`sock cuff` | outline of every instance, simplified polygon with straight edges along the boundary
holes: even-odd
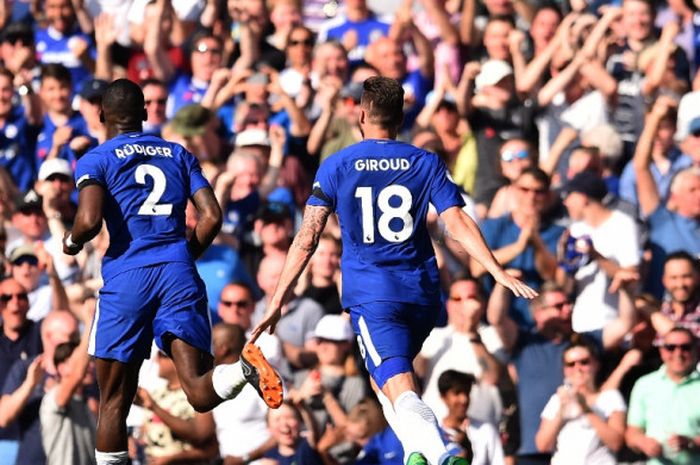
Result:
[[[97,465],[127,465],[129,458],[128,451],[111,452],[101,452],[95,449],[95,456]]]

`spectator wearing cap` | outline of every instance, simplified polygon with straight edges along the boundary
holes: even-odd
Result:
[[[263,257],[272,255],[279,256],[285,256],[291,244],[294,231],[294,224],[292,214],[288,205],[278,202],[264,202],[256,212],[253,224],[253,241],[244,241],[240,250],[242,260],[251,276],[255,276]]]
[[[71,105],[71,86],[72,80],[70,72],[64,65],[57,63],[50,63],[42,67],[41,83],[39,94],[46,111],[44,115],[42,128],[37,139],[36,150],[36,162],[39,166],[45,159],[58,157],[68,159],[70,155],[67,150],[71,139],[80,136],[90,136],[90,132],[85,121],[81,115],[73,111]]]
[[[587,170],[575,176],[567,185],[564,204],[573,223],[565,236],[569,240],[574,241],[585,258],[575,267],[566,271],[558,269],[557,280],[569,288],[575,289],[575,301],[573,309],[572,322],[574,331],[579,332],[599,330],[617,318],[619,304],[617,295],[611,292],[612,279],[620,269],[635,272],[640,262],[641,254],[638,229],[635,220],[617,210],[611,210],[602,203],[607,194],[605,183],[596,175]]]
[[[470,62],[465,66],[460,87],[465,93],[463,101],[461,94],[456,101],[461,105],[460,110],[466,114],[469,124],[476,139],[478,159],[473,197],[477,205],[477,213],[481,218],[485,217],[492,200],[501,184],[499,159],[490,155],[498,152],[500,145],[508,139],[519,137],[532,142],[534,137],[534,119],[539,111],[535,103],[530,100],[519,102],[515,95],[513,68],[507,62],[499,60],[490,60],[481,65],[475,62]]]
[[[66,220],[71,219],[70,215],[73,208],[66,204],[66,197],[72,190],[72,183],[59,180],[50,183],[47,181],[50,175],[65,176],[67,162],[54,160],[42,171],[47,177],[36,182],[37,189],[48,192],[49,196],[43,199],[34,188],[29,191],[17,202],[16,209],[12,216],[12,224],[20,236],[9,241],[6,249],[9,254],[18,247],[24,245],[33,246],[38,243],[42,242],[42,248],[53,258],[52,263],[56,265],[56,270],[61,280],[72,282],[78,278],[78,267],[75,261],[67,258],[62,252],[62,240],[65,228],[63,212],[66,211]]]
[[[601,124],[582,131],[579,136],[582,146],[597,149],[601,162],[602,177],[605,181],[609,192],[615,193],[619,193],[620,189],[619,185],[620,180],[617,174],[621,156],[622,156],[623,146],[622,140],[614,127],[609,124]]]
[[[676,130],[675,139],[683,153],[689,157],[692,161],[694,166],[700,166],[700,113],[697,108],[700,108],[700,91],[695,91],[687,93],[683,96],[678,104]],[[693,127],[691,132],[691,122]]]
[[[682,154],[679,148],[674,144],[674,138],[676,131],[676,119],[675,102],[666,97],[659,97],[646,117],[647,121],[644,128],[647,133],[654,132],[651,145],[640,146],[638,142],[636,150],[643,150],[650,151],[650,162],[649,167],[660,196],[664,201],[668,198],[671,181],[675,174],[692,164],[691,158]],[[625,166],[620,179],[620,197],[638,207],[636,172],[633,162],[631,161]],[[700,131],[700,118],[690,122],[690,132]],[[646,141],[648,137],[640,136],[640,140]]]
[[[53,259],[41,246],[37,247],[30,245],[22,245],[11,251],[8,258],[11,265],[11,276],[27,290],[30,305],[27,317],[35,321],[43,319],[51,310],[68,310],[69,306],[64,287],[55,269]],[[49,284],[42,284],[42,278],[47,277]]]
[[[297,371],[294,375],[294,387],[289,394],[291,399],[304,402],[314,415],[317,422],[322,431],[329,422],[337,426],[346,424],[346,414],[367,395],[367,387],[365,381],[355,372],[349,372],[346,365],[354,337],[351,325],[347,317],[342,315],[326,315],[317,322],[314,332],[316,342],[315,353],[319,363],[312,369]]]
[[[68,161],[60,158],[55,158],[44,161],[39,170],[38,180],[35,186],[36,192],[41,197],[43,209],[48,221],[49,228],[51,235],[62,238],[66,227],[72,224],[77,208],[76,204],[72,200],[72,195],[74,191],[73,172]],[[60,220],[53,224],[52,220]]]
[[[645,288],[659,298],[663,292],[661,277],[665,257],[673,252],[683,250],[694,256],[700,255],[700,167],[688,167],[676,173],[670,181],[668,197],[665,201],[659,186],[655,180],[651,165],[653,149],[653,140],[661,121],[669,111],[671,106],[666,99],[658,99],[649,115],[643,132],[639,139],[632,163],[637,179],[637,192],[641,214],[647,221],[650,235],[649,240],[652,252],[652,258]]]
[[[348,52],[348,56],[351,64],[360,63],[366,56],[366,49],[380,38],[386,36],[389,32],[390,27],[388,23],[380,20],[368,7],[366,0],[355,0],[344,3],[342,12],[321,25],[318,36],[318,42],[322,43],[331,40],[340,42]]]
[[[696,367],[698,360],[698,339],[687,329],[675,328],[665,336],[660,351],[664,363],[659,370],[640,378],[633,388],[627,417],[626,443],[629,447],[646,455],[649,459],[646,463],[650,465],[699,463],[700,459],[700,377]]]
[[[317,363],[315,335],[314,331],[318,322],[324,315],[323,308],[311,299],[300,297],[293,297],[283,308],[281,317],[276,327],[275,333],[282,343],[284,356],[280,370],[280,374],[286,379],[292,379],[293,373],[300,369],[313,367]],[[260,262],[256,276],[258,285],[264,294],[264,298],[257,302],[253,320],[254,326],[262,319],[279,280],[287,254],[272,254],[264,257]]]
[[[0,366],[5,367],[0,373],[0,387],[4,384],[10,367],[18,360],[32,358],[43,352],[40,334],[40,324],[27,318],[27,313],[29,309],[29,302],[26,290],[17,282],[11,278],[5,278],[0,284],[0,314],[2,321],[0,335]],[[18,425],[14,422],[8,425],[0,426],[0,455],[10,463],[14,463],[19,443],[19,432]]]
[[[33,152],[37,130],[36,126],[38,122],[31,114],[31,107],[25,104],[18,106],[13,105],[14,90],[13,85],[14,76],[10,71],[4,68],[0,68],[0,135],[0,166],[5,169],[20,192],[24,192],[31,188],[36,171]]]
[[[95,50],[93,41],[89,34],[92,33],[92,29],[80,30],[87,25],[77,20],[76,13],[84,14],[84,11],[76,11],[70,0],[47,0],[43,5],[47,20],[47,26],[37,28],[35,38],[38,61],[43,64],[60,63],[67,67],[70,71],[73,91],[78,92],[84,81],[88,79],[94,66]],[[92,25],[89,20],[87,24],[91,29]]]
[[[156,79],[148,79],[141,82],[141,87],[144,94],[144,100],[148,116],[147,120],[144,123],[144,132],[160,136],[162,128],[167,121],[166,112],[165,113],[168,95],[168,90],[164,82]]]
[[[163,129],[163,137],[167,140],[181,144],[189,151],[194,154],[201,165],[206,178],[210,181],[214,179],[219,170],[218,166],[223,156],[221,140],[217,133],[218,120],[209,109],[197,103],[192,103],[181,107],[170,121]]]

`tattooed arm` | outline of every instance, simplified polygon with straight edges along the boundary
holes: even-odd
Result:
[[[272,334],[281,315],[281,309],[294,287],[296,281],[316,249],[320,237],[331,211],[329,207],[312,206],[308,205],[305,210],[301,227],[290,248],[278,283],[267,310],[265,318],[254,330],[252,334],[251,342],[255,342],[259,335],[269,327]]]

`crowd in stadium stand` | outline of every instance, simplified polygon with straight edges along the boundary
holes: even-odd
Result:
[[[0,463],[8,465],[94,464],[95,429],[98,390],[86,346],[101,284],[100,263],[109,239],[105,230],[75,257],[62,254],[62,239],[76,215],[75,162],[106,139],[99,106],[108,82],[126,76],[143,87],[147,113],[144,130],[183,145],[197,157],[224,213],[224,225],[213,246],[195,263],[207,287],[213,330],[212,352],[217,364],[236,362],[248,335],[263,316],[311,189],[316,169],[327,157],[362,138],[357,121],[365,78],[378,75],[400,80],[405,91],[405,117],[400,139],[440,155],[499,262],[541,293],[534,301],[512,297],[448,235],[435,212],[427,214],[440,269],[445,310],[414,364],[426,403],[435,411],[450,449],[479,465],[700,464],[700,374],[697,370],[700,307],[700,0],[599,0],[396,0],[391,2],[360,0],[24,0],[0,3],[0,240],[0,261]],[[128,419],[132,464],[401,465],[405,454],[373,397],[353,333],[341,303],[339,226],[330,222],[273,335],[264,334],[257,343],[286,381],[286,403],[270,412],[251,387],[208,413],[197,413],[187,402],[171,360],[155,349],[140,373],[140,387]],[[188,228],[197,223],[196,210],[186,209]]]

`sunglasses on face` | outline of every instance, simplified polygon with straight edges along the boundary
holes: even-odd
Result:
[[[248,306],[252,303],[248,300],[242,300],[234,301],[222,300],[220,301],[221,305],[228,307],[232,307],[243,308]]]
[[[23,293],[19,293],[5,294],[7,293],[0,294],[0,301],[4,304],[6,304],[11,301],[13,297],[18,298],[16,299],[24,301],[28,300],[28,295],[29,294],[21,292]]]
[[[200,43],[194,50],[195,52],[200,53],[204,53],[209,52],[213,54],[221,54],[222,52],[220,48],[213,46],[215,47],[210,47],[205,43]]]
[[[513,151],[507,150],[501,154],[501,160],[509,163],[515,160],[523,160],[529,158],[529,152],[526,150]]]
[[[669,352],[673,352],[678,349],[682,352],[689,353],[692,349],[692,344],[688,343],[678,344],[672,344],[668,343],[670,344],[665,344],[662,346],[665,350]]]
[[[307,47],[311,47],[314,43],[312,39],[308,38],[306,39],[300,39],[302,40],[296,39],[290,39],[289,44],[291,46],[303,45]]]
[[[14,267],[15,266],[21,266],[26,263],[27,263],[31,266],[38,266],[38,258],[29,256],[25,256],[19,258],[13,262]]]
[[[570,368],[575,367],[573,366],[579,365],[583,367],[588,367],[591,363],[591,359],[589,358],[583,358],[583,359],[567,361],[564,362],[565,367]]]

